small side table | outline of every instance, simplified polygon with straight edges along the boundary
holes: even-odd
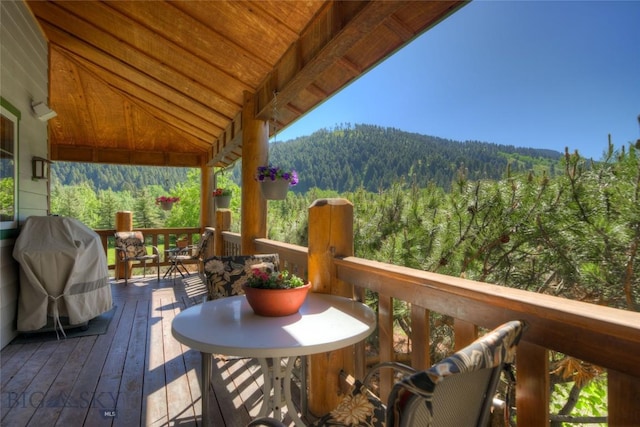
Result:
[[[165,249],[165,260],[170,260],[170,266],[168,270],[164,273],[163,279],[170,275],[173,275],[175,281],[176,272],[180,274],[183,279],[185,277],[183,271],[188,275],[190,274],[182,262],[177,256],[184,252],[187,248],[176,247],[176,248]]]

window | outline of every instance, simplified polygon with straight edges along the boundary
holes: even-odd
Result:
[[[12,229],[17,227],[17,157],[18,129],[19,111],[12,112],[3,99],[0,108],[0,229]]]

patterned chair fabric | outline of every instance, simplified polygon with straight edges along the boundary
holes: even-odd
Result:
[[[413,426],[419,427],[438,426],[483,426],[487,424],[494,394],[504,365],[514,362],[516,347],[524,328],[524,323],[520,321],[511,321],[500,326],[477,340],[468,346],[424,371],[417,372],[396,383],[390,393],[385,417],[385,408],[379,400],[372,397],[363,385],[357,382],[352,392],[346,396],[335,410],[316,421],[312,426],[368,426],[404,427]]]
[[[313,423],[312,426],[351,426],[374,427],[381,427],[385,425],[385,419],[386,409],[384,405],[376,396],[371,393],[365,385],[358,380],[356,380],[350,393],[343,398],[336,408]]]
[[[243,294],[242,286],[246,281],[253,268],[259,265],[263,267],[267,266],[271,267],[275,271],[279,271],[279,258],[278,254],[258,254],[254,255],[246,255],[213,257],[209,258],[204,261],[204,269],[207,281],[208,297],[211,300],[223,297]]]
[[[125,286],[128,284],[129,270],[129,262],[141,262],[143,265],[143,275],[146,276],[146,263],[149,261],[155,262],[157,269],[157,279],[160,280],[160,268],[159,263],[160,257],[157,247],[151,246],[153,253],[149,254],[144,243],[144,237],[142,233],[138,231],[130,232],[115,232],[116,263],[124,263]]]

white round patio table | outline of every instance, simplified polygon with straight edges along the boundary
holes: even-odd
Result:
[[[254,314],[244,295],[218,299],[188,308],[177,315],[172,322],[172,334],[180,342],[202,353],[202,410],[203,424],[207,426],[209,391],[212,354],[249,357],[254,357],[259,360],[264,374],[263,399],[259,416],[266,416],[272,410],[275,417],[281,419],[281,407],[286,404],[289,414],[297,426],[305,426],[293,405],[289,380],[296,357],[330,351],[345,347],[363,340],[376,328],[376,318],[374,312],[364,304],[347,298],[327,294],[309,293],[299,312],[293,315],[280,317],[265,317]],[[281,358],[288,358],[286,368],[282,369]]]

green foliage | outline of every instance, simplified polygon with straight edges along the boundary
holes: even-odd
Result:
[[[424,187],[416,182],[397,181],[384,191],[372,192],[361,187],[355,191],[340,194],[354,204],[354,239],[356,256],[476,280],[636,311],[640,300],[640,279],[635,268],[640,238],[640,168],[635,146],[627,152],[612,153],[599,164],[588,161],[576,154],[565,154],[555,169],[564,173],[554,178],[545,172],[512,173],[499,180],[471,180],[461,171],[449,194],[433,184]],[[269,204],[269,237],[306,246],[307,209],[316,198],[329,196],[316,189],[304,195],[290,193],[285,201]]]
[[[2,221],[14,219],[15,206],[14,193],[15,188],[14,185],[14,177],[4,177],[0,179],[0,217]]]
[[[115,192],[109,189],[110,190],[100,190],[98,194],[98,219],[97,228],[104,229],[115,229],[115,219],[117,211],[124,210],[120,207],[127,205],[130,206],[134,203],[130,196],[129,192],[124,192],[121,194]],[[122,201],[126,200],[128,195],[128,203]]]
[[[278,271],[264,271],[256,268],[252,270],[251,274],[247,278],[246,285],[253,288],[268,289],[290,289],[304,286],[304,281],[299,277],[286,270]]]
[[[155,202],[156,195],[151,193],[150,188],[143,188],[135,193],[134,209],[133,216],[134,228],[159,228],[162,224],[160,212]]]
[[[176,184],[175,188],[171,190],[171,194],[180,197],[180,202],[175,204],[167,217],[166,222],[166,227],[198,227],[200,223],[200,193],[200,170],[193,169],[188,172],[186,180]]]
[[[580,399],[577,400],[574,407],[569,415],[576,417],[599,417],[606,416],[608,411],[607,406],[607,385],[606,376],[601,376],[591,381],[580,390]],[[574,386],[573,382],[555,384],[550,399],[550,410],[552,414],[560,413],[570,399],[571,392]],[[590,423],[586,424],[580,423],[562,423],[563,426],[571,427],[592,426],[606,426],[606,423]]]
[[[85,182],[90,182],[91,188],[95,191],[110,189],[117,192],[126,191],[134,192],[141,188],[153,185],[160,185],[166,192],[178,183],[185,181],[189,168],[163,167],[154,167],[96,164],[88,164],[72,162],[54,162],[51,167],[52,182],[63,186],[72,186],[79,185]]]
[[[96,227],[99,223],[97,214],[98,210],[98,201],[97,196],[87,181],[77,185],[66,187],[55,185],[51,193],[51,212],[54,214],[76,218],[90,227]]]

